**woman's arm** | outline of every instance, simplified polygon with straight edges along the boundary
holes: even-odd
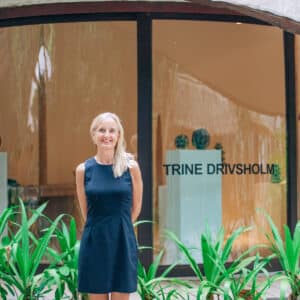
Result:
[[[135,222],[139,215],[141,210],[142,204],[143,185],[141,173],[138,163],[136,161],[132,161],[129,169],[131,174],[133,187],[133,193],[132,210],[131,214],[132,222]]]
[[[87,202],[85,193],[84,182],[84,176],[85,168],[83,162],[82,164],[78,165],[76,169],[76,186],[77,196],[78,198],[81,211],[84,222],[86,222],[87,214]]]

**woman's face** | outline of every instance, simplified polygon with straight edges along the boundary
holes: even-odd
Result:
[[[105,120],[101,122],[95,131],[93,137],[94,141],[98,148],[98,149],[107,150],[114,150],[119,138],[119,131],[116,122],[111,118],[106,118]]]

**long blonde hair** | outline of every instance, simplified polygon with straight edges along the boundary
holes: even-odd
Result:
[[[114,120],[116,122],[119,133],[119,135],[117,143],[115,147],[115,149],[113,161],[113,172],[115,177],[120,177],[127,170],[130,165],[132,159],[133,161],[133,155],[129,153],[126,152],[126,143],[124,137],[124,131],[123,127],[119,118],[116,114],[110,112],[106,112],[100,114],[94,118],[91,124],[90,129],[90,133],[93,140],[94,131],[95,132],[98,128],[99,126],[105,119],[110,118]]]

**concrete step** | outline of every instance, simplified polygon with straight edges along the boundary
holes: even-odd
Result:
[[[279,294],[280,296],[280,282],[275,282],[271,287],[266,293],[266,300],[278,300],[280,299]],[[188,280],[191,284],[192,285],[196,287],[198,284],[197,280],[193,278],[180,278],[183,280]],[[136,293],[132,293],[131,295],[130,293],[130,300],[141,300],[140,296]],[[196,294],[195,290],[193,291],[189,291],[189,300],[193,300],[196,299]],[[44,300],[53,300],[54,298],[54,290],[53,292],[48,294],[47,296],[42,299]],[[7,298],[9,299],[7,300],[16,300],[18,296],[11,296]],[[289,289],[286,293],[286,298],[284,299],[288,299],[288,296],[290,292]],[[70,292],[66,291],[65,295],[70,297]],[[300,300],[300,297],[298,297],[299,299]],[[68,299],[67,297],[65,298]]]

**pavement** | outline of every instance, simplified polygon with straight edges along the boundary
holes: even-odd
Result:
[[[280,296],[280,282],[275,282],[267,292],[266,295],[266,300],[278,300],[280,299],[279,294]],[[192,285],[197,286],[197,282],[196,278],[190,277],[192,278],[182,278],[180,279],[187,280],[192,284]],[[55,299],[54,294],[54,290],[51,294],[50,292],[46,297],[40,299],[47,300],[53,300]],[[131,295],[130,293],[130,300],[141,300],[140,296],[136,293],[132,293]],[[190,294],[189,292],[189,300],[195,300],[196,298],[196,294],[195,292],[191,292]],[[7,298],[9,299],[7,300],[17,300],[17,296],[11,296]],[[287,295],[288,295],[290,291],[287,291],[287,294],[285,299],[288,299]],[[66,292],[66,296],[70,296],[70,293]],[[72,299],[67,297],[66,297],[65,299]],[[216,296],[215,299],[217,299]],[[300,300],[300,296],[299,299]]]

